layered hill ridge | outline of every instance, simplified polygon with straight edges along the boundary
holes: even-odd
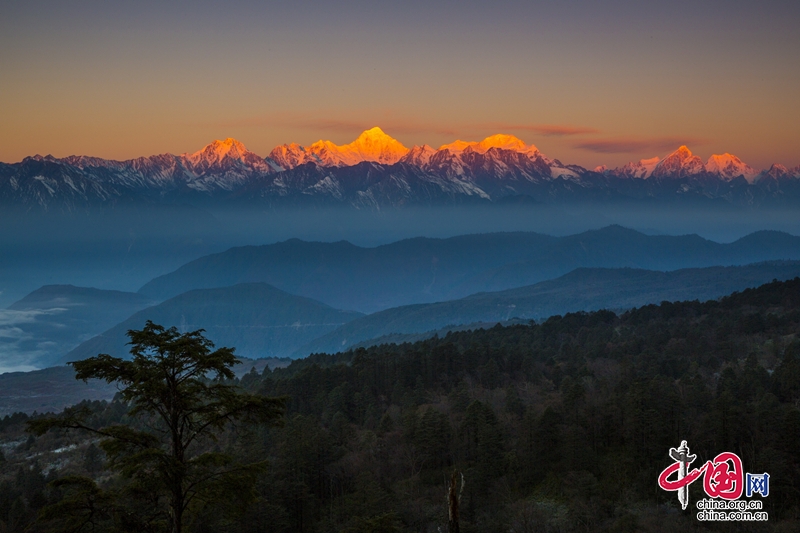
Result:
[[[127,353],[127,330],[142,328],[147,320],[160,324],[178,327],[182,332],[205,328],[207,336],[219,346],[235,346],[238,355],[251,358],[281,356],[291,353],[300,346],[342,325],[363,315],[357,312],[338,310],[310,298],[289,294],[265,283],[250,283],[220,288],[191,290],[154,306],[138,311],[125,320],[74,348],[62,358],[62,363],[94,356],[100,353],[123,355]]]
[[[341,205],[374,209],[384,206],[431,205],[497,202],[508,197],[528,197],[540,203],[631,201],[720,201],[737,206],[792,205],[800,203],[800,166],[790,169],[778,164],[759,172],[733,154],[714,154],[705,163],[684,145],[664,157],[645,159],[613,169],[599,167],[591,170],[552,159],[513,135],[496,134],[479,141],[458,140],[435,149],[426,145],[408,148],[376,126],[362,133],[352,142],[342,146],[323,139],[305,147],[295,143],[278,146],[265,158],[252,152],[236,139],[217,140],[196,152],[179,155],[165,154],[120,161],[84,156],[55,157],[36,155],[14,164],[0,163],[0,204],[47,210],[77,211],[95,206],[111,206],[149,202],[177,204],[255,204],[260,206]]]
[[[785,261],[738,266],[675,270],[666,272],[638,269],[579,268],[558,278],[527,286],[502,291],[477,293],[460,299],[392,308],[356,319],[313,341],[295,352],[294,358],[318,352],[335,353],[359,345],[378,344],[384,342],[403,342],[404,335],[446,330],[469,324],[493,324],[513,320],[539,320],[572,312],[606,309],[617,311],[668,301],[710,300],[776,280],[783,281],[800,276],[800,261]]]
[[[147,319],[185,329],[207,328],[216,338],[240,348],[249,357],[288,356],[323,335],[337,347],[389,334],[415,334],[452,325],[547,317],[551,314],[605,307],[624,308],[667,299],[716,296],[776,278],[781,279],[800,275],[800,237],[778,232],[761,231],[723,245],[694,235],[650,236],[617,225],[563,237],[524,232],[464,235],[447,239],[413,238],[367,249],[347,242],[307,242],[295,239],[270,245],[238,247],[197,259],[144,285],[138,294],[61,285],[42,286],[0,313],[5,328],[2,346],[8,368],[21,368],[22,364],[51,365],[83,341],[82,356],[105,351],[111,335],[115,350],[123,350],[126,330],[140,328]],[[716,267],[776,260],[746,267]],[[375,313],[364,319],[360,312]]]
[[[414,238],[372,248],[360,247],[345,241],[331,243],[290,240],[269,245],[237,247],[190,262],[171,273],[155,278],[140,289],[141,294],[160,301],[192,289],[221,287],[253,282],[268,283],[286,292],[316,299],[334,307],[370,313],[407,304],[426,303],[459,298],[482,291],[496,291],[533,284],[560,276],[580,267],[632,268],[663,270],[720,265],[737,265],[770,260],[800,260],[800,237],[778,232],[757,232],[732,243],[720,244],[695,235],[673,236],[651,236],[618,226],[562,237],[522,232],[466,235],[444,239]]]

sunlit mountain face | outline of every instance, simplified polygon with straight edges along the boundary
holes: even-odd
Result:
[[[386,164],[394,164],[410,151],[398,141],[386,134],[377,126],[361,133],[352,143],[340,146],[325,140],[318,141],[306,148],[293,143],[279,146],[272,150],[269,157],[278,163],[283,169],[290,169],[305,163],[315,163],[325,166],[351,166],[361,162],[368,161]]]
[[[0,164],[0,201],[4,204],[60,210],[78,210],[98,205],[134,204],[141,201],[175,203],[253,203],[261,205],[346,205],[364,207],[495,202],[511,197],[527,197],[538,203],[650,198],[668,200],[717,198],[734,205],[794,204],[800,202],[800,166],[790,170],[776,163],[766,170],[753,169],[734,154],[711,155],[705,163],[684,145],[663,157],[645,159],[612,169],[600,167],[591,170],[549,157],[513,135],[496,134],[479,141],[457,140],[435,149],[426,145],[408,148],[376,126],[363,132],[352,142],[342,146],[323,139],[306,147],[294,143],[279,145],[265,158],[252,152],[236,139],[217,140],[196,152],[179,155],[165,154],[117,162],[88,156],[72,156],[60,159],[49,156],[31,156],[16,164]]]

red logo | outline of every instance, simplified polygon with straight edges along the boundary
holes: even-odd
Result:
[[[688,503],[688,487],[703,474],[703,489],[709,497],[730,500],[740,499],[744,489],[744,476],[742,462],[737,454],[730,452],[724,452],[719,454],[712,460],[707,461],[702,467],[688,471],[688,467],[695,459],[696,455],[690,455],[686,441],[682,441],[680,448],[670,448],[670,457],[676,461],[662,471],[658,478],[658,483],[661,488],[668,491],[679,491],[679,500],[685,510]],[[676,478],[670,479],[675,474]]]

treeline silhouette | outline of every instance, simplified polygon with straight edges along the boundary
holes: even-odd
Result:
[[[266,459],[270,465],[256,483],[253,504],[235,509],[225,500],[201,509],[191,531],[312,532],[446,531],[447,525],[447,489],[454,469],[464,474],[460,508],[462,532],[602,531],[795,531],[800,519],[800,278],[747,290],[716,301],[663,303],[632,310],[619,316],[607,311],[553,317],[542,323],[454,333],[412,344],[384,345],[332,355],[316,353],[281,369],[251,372],[234,382],[244,391],[288,399],[283,427],[247,426],[228,429],[209,447],[238,457],[243,463]],[[36,517],[64,495],[50,480],[73,473],[90,476],[101,486],[118,484],[117,476],[103,468],[102,453],[88,441],[67,441],[67,436],[47,434],[37,439],[29,438],[7,453],[0,484],[0,531],[47,530],[52,524]],[[703,495],[701,482],[690,486],[690,508],[683,512],[675,494],[657,486],[657,475],[672,462],[667,452],[685,439],[700,464],[726,450],[741,456],[745,472],[770,474],[770,490],[762,505],[770,520],[763,524],[720,524],[697,522],[693,505]],[[127,418],[125,405],[115,401],[86,403],[97,425],[144,422]],[[75,442],[74,459],[49,472],[36,457],[68,442]],[[0,435],[19,431],[24,414],[0,419]]]

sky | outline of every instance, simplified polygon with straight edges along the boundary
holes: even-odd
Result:
[[[306,145],[323,138],[344,145],[363,130],[377,125],[407,146],[424,143],[436,147],[456,139],[477,140],[495,133],[511,133],[538,147],[546,155],[590,168],[665,155],[684,143],[704,159],[713,153],[734,153],[755,168],[767,168],[773,161],[792,167],[800,164],[800,11],[799,1],[628,1],[624,0],[492,1],[260,1],[194,2],[164,1],[29,0],[0,3],[0,162],[16,162],[31,154],[84,155],[123,159],[152,154],[194,152],[215,139],[233,137],[264,157],[277,145],[294,141]]]

